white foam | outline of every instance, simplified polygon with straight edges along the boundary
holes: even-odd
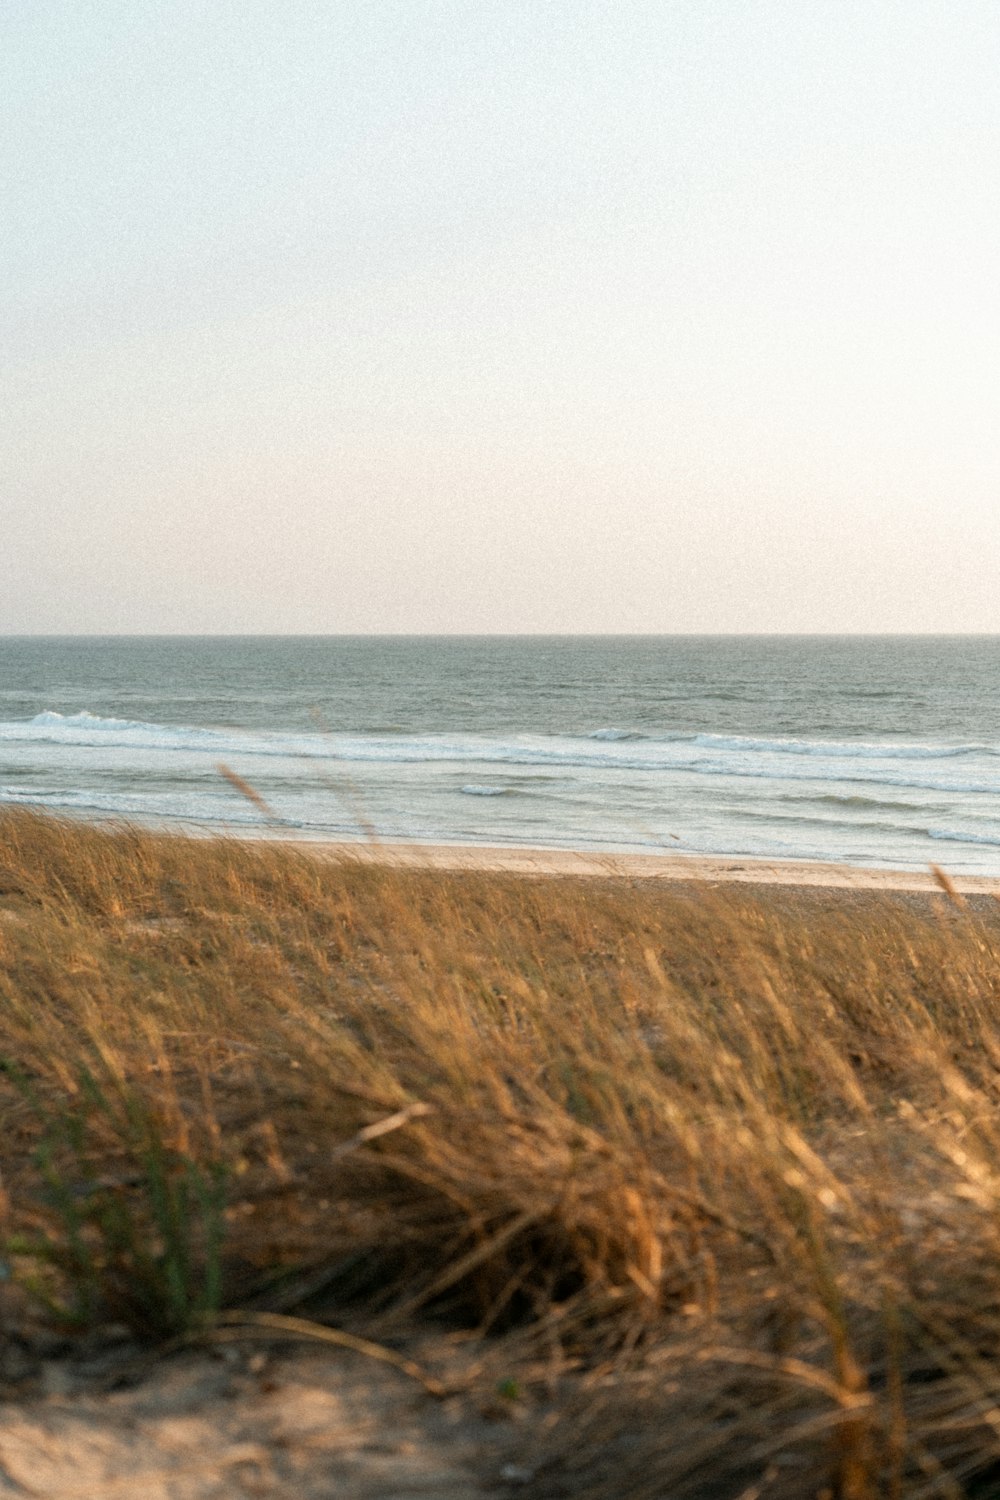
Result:
[[[692,737],[696,745],[709,749],[840,758],[927,759],[950,758],[977,754],[1000,755],[1000,747],[984,745],[956,745],[909,742],[865,742],[788,739],[759,739],[750,737],[698,734]]]
[[[0,723],[0,741],[13,742],[116,746],[165,749],[211,749],[232,738],[232,734],[194,726],[176,726],[102,716],[85,711],[66,715],[47,709],[28,721]]]
[[[400,734],[396,733],[341,734],[275,730],[261,731],[166,724],[102,716],[85,710],[69,714],[47,709],[28,720],[0,724],[4,738],[35,737],[40,730],[68,737],[83,733],[113,736],[143,734],[196,743],[220,739],[254,743],[264,750],[285,752],[292,745],[330,753],[338,746],[366,747],[373,753],[392,753],[393,747],[412,752],[419,747],[431,754],[465,753],[475,745],[509,746],[512,750],[548,747],[565,756],[582,751],[580,736],[519,734],[504,742],[491,735]],[[979,755],[1000,756],[1000,746],[985,744],[960,744],[889,741],[831,741],[820,739],[762,738],[701,733],[650,736],[615,726],[595,730],[583,737],[583,742],[609,746],[608,752],[594,750],[594,754],[613,753],[613,746],[625,743],[644,758],[690,747],[742,754],[768,754],[842,758],[931,759]]]
[[[140,722],[99,716],[84,710],[68,716],[52,710],[47,710],[36,715],[28,724],[32,727],[75,728],[80,727],[97,730],[115,731],[137,728],[145,729],[152,726]]]
[[[660,847],[676,829],[674,847],[786,857],[854,858],[872,863],[933,858],[932,839],[953,844],[952,868],[996,867],[995,798],[1000,789],[994,745],[696,734],[650,737],[610,725],[586,735],[527,733],[322,733],[307,729],[262,730],[155,723],[86,711],[65,713],[49,709],[23,721],[0,723],[6,781],[0,800],[80,813],[256,828],[261,818],[216,776],[216,763],[226,762],[255,785],[287,824],[311,832],[341,830],[336,788],[350,790],[343,809],[360,807],[381,836],[446,841],[469,834],[456,825],[455,794],[487,799],[476,822],[482,840],[570,847]],[[843,817],[827,819],[805,809],[798,819],[776,809],[782,790],[789,794],[844,799]],[[858,817],[870,803],[892,812],[892,796],[924,793],[886,822]],[[941,821],[934,829],[915,826],[914,815]],[[488,799],[519,799],[493,811],[488,812]],[[545,784],[544,796],[525,795],[539,777]],[[984,845],[981,854],[958,852],[962,845]],[[820,828],[824,847],[813,847]]]
[[[703,776],[755,777],[767,780],[856,782],[943,792],[973,794],[995,792],[999,786],[984,758],[996,754],[992,747],[762,739],[704,734],[659,740],[637,739],[628,730],[602,729],[587,737],[523,734],[505,738],[472,734],[330,734],[290,731],[260,731],[160,724],[100,716],[86,711],[65,715],[49,709],[28,721],[0,724],[0,742],[25,745],[51,744],[83,749],[90,747],[112,754],[140,751],[170,757],[189,755],[226,760],[278,758],[358,765],[466,764],[479,766],[544,767],[560,772],[675,772]],[[952,761],[963,756],[986,777],[945,780],[932,775],[935,760]],[[792,770],[796,758],[809,760],[809,770]],[[906,768],[908,763],[923,766],[919,778]]]

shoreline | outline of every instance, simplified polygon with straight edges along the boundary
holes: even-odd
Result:
[[[616,878],[714,884],[755,884],[838,889],[929,892],[942,890],[932,872],[860,867],[821,861],[778,861],[748,856],[708,856],[681,854],[607,854],[581,850],[500,846],[283,840],[284,846],[325,858],[401,868],[487,874],[492,873],[550,877]],[[1000,876],[948,875],[958,893],[1000,895]]]

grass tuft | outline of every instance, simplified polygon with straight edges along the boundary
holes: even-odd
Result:
[[[842,1500],[1000,1494],[1000,906],[986,898],[902,895],[749,888],[713,891],[652,882],[397,871],[272,845],[172,838],[59,823],[18,811],[0,815],[0,1028],[4,1261],[62,1327],[122,1322],[145,1337],[268,1326],[293,1334],[348,1321],[380,1351],[415,1322],[508,1340],[492,1399],[522,1407],[544,1371],[550,1387],[573,1371],[573,1386],[531,1458],[536,1496],[838,1497]]]

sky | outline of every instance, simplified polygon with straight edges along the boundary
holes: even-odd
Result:
[[[0,633],[1000,632],[1000,7],[992,0],[268,0],[6,0],[0,8],[3,210],[0,222]]]

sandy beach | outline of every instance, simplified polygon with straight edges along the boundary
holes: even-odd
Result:
[[[843,864],[803,861],[774,861],[738,856],[703,856],[672,854],[602,854],[588,851],[434,844],[301,842],[295,846],[326,857],[409,868],[541,876],[615,877],[679,882],[734,883],[882,891],[933,891],[940,887],[931,870],[919,871],[855,867]],[[966,894],[1000,894],[999,876],[953,876],[953,887]]]

